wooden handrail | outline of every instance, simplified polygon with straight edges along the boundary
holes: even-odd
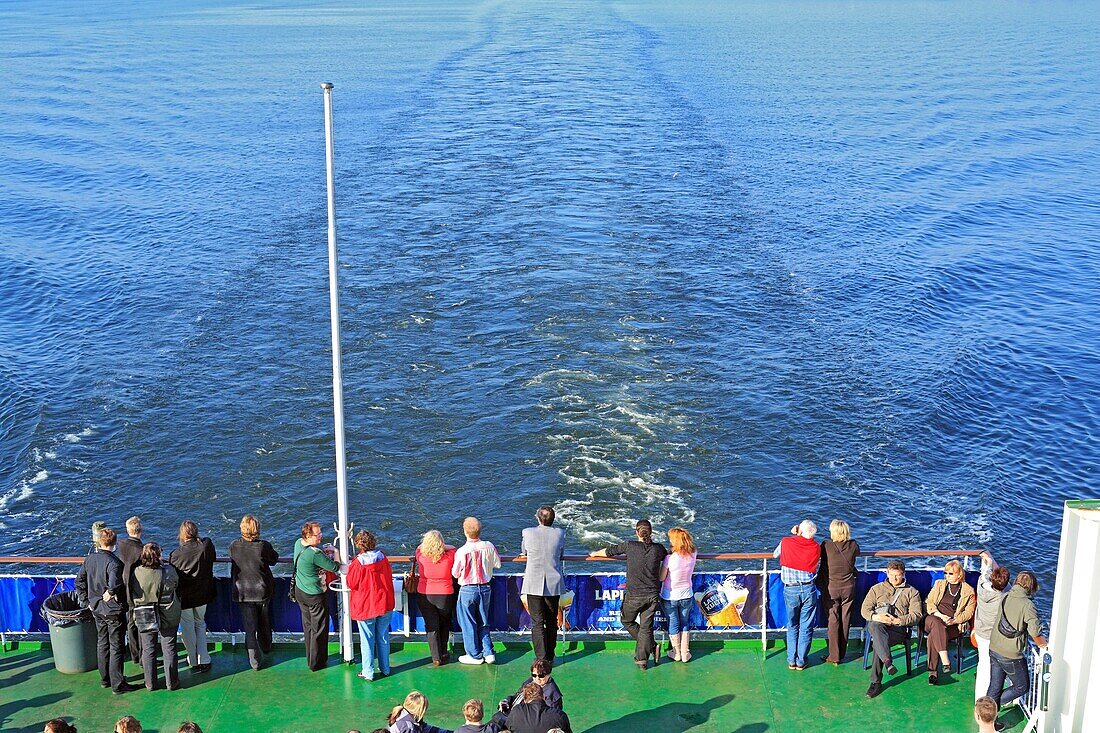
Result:
[[[858,553],[862,557],[973,557],[981,554],[982,550],[879,550]],[[0,564],[82,564],[85,558],[81,557],[32,557],[0,556]],[[764,560],[773,558],[773,553],[724,553],[708,554],[700,553],[697,559],[722,561],[741,560]],[[569,562],[622,562],[626,558],[618,557],[590,557],[586,555],[566,555],[562,559]],[[387,556],[391,563],[407,563],[413,561],[413,556]],[[526,558],[522,556],[502,558],[502,562],[517,563],[526,563]],[[280,563],[291,563],[291,557],[279,557]],[[229,557],[217,557],[218,562],[229,562]]]

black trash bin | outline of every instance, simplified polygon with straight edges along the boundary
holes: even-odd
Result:
[[[96,632],[93,618],[90,610],[80,605],[75,590],[51,595],[42,603],[41,614],[49,626],[50,640],[55,666],[58,672],[65,674],[77,674],[97,669],[97,655]]]

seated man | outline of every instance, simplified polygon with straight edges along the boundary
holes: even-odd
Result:
[[[948,643],[963,635],[967,630],[966,626],[974,616],[977,600],[974,588],[965,582],[963,568],[959,560],[952,560],[945,565],[945,577],[935,582],[926,600],[924,626],[927,644],[927,665],[929,673],[928,682],[932,685],[937,684],[939,672],[948,673],[951,669],[947,651]]]
[[[512,707],[506,718],[504,727],[512,733],[545,733],[554,728],[559,728],[568,733],[572,733],[568,718],[564,712],[547,705],[543,696],[543,688],[535,682],[528,682],[521,689],[521,697]]]
[[[895,559],[888,563],[886,573],[888,579],[875,585],[868,591],[861,608],[862,615],[867,621],[867,632],[872,638],[873,661],[871,671],[871,683],[866,693],[867,698],[874,698],[882,692],[882,673],[884,666],[889,674],[896,674],[896,667],[892,664],[890,648],[893,644],[905,642],[911,626],[919,622],[922,616],[920,594],[916,589],[906,583],[904,562]]]

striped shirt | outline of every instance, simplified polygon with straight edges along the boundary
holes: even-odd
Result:
[[[491,542],[478,540],[467,540],[466,544],[459,548],[455,557],[452,573],[461,586],[472,585],[478,585],[488,583],[492,577],[494,569],[501,567],[501,560],[495,547]]]

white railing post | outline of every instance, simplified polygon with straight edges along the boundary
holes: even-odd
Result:
[[[337,522],[337,541],[342,565],[340,571],[341,602],[339,606],[340,614],[340,640],[344,661],[350,663],[354,660],[354,643],[351,630],[350,604],[344,596],[347,587],[346,576],[350,545],[347,503],[345,439],[342,384],[340,321],[338,290],[338,268],[334,182],[334,145],[332,99],[333,83],[321,83],[324,99],[328,229],[328,257],[333,380],[334,414],[338,517]]]

